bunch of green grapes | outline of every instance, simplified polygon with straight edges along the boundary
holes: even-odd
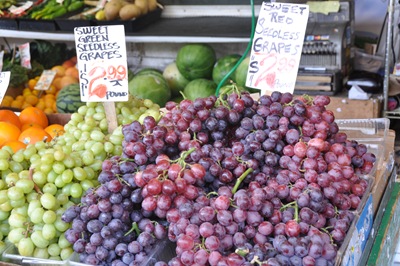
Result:
[[[8,240],[17,247],[19,254],[23,256],[56,260],[66,260],[73,252],[71,245],[64,237],[64,233],[71,225],[62,221],[61,217],[67,208],[80,202],[82,194],[88,189],[98,185],[97,178],[105,159],[122,153],[122,125],[136,120],[142,122],[145,116],[152,115],[157,121],[160,117],[160,107],[148,100],[132,99],[127,102],[116,103],[116,109],[118,126],[112,133],[108,133],[108,125],[104,107],[101,103],[89,103],[79,108],[77,112],[71,115],[71,119],[64,127],[65,133],[47,143],[41,141],[20,150],[13,154],[11,150],[4,146],[0,151],[0,168],[2,180],[0,180],[0,236],[4,233]],[[3,229],[3,223],[9,226]],[[0,242],[0,252],[2,246]]]

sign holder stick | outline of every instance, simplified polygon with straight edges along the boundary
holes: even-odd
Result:
[[[111,134],[117,127],[118,126],[117,119],[115,104],[115,102],[103,102],[103,104],[105,111],[108,127],[108,132]]]

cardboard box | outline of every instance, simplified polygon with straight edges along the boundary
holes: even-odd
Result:
[[[384,156],[383,164],[379,165],[376,172],[375,179],[371,192],[373,199],[373,210],[375,214],[379,206],[384,192],[388,184],[389,179],[391,174],[394,167],[394,155],[395,133],[393,130],[389,130],[385,142],[385,152]]]
[[[376,98],[372,98],[368,100],[358,100],[350,99],[346,97],[334,96],[330,96],[331,102],[326,108],[334,112],[336,119],[360,119],[377,118],[381,117],[382,107],[382,101]]]

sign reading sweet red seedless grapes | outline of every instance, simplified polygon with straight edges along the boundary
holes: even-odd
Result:
[[[81,92],[81,100],[85,102],[103,102],[128,101],[128,77],[124,25],[110,25],[108,26],[76,27],[74,30],[76,50],[78,60],[79,76]]]
[[[255,29],[246,83],[246,86],[260,89],[263,95],[268,91],[276,91],[293,93],[297,75],[308,18],[309,12],[309,6],[300,4],[274,3],[269,3],[263,2]]]
[[[6,71],[4,72],[0,72],[0,105],[1,103],[8,88],[8,87],[10,80],[10,76],[11,72],[10,71]]]

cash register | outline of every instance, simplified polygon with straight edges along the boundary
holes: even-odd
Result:
[[[300,63],[294,92],[300,94],[306,93],[309,94],[322,94],[333,95],[340,91],[351,70],[351,50],[354,43],[353,30],[354,32],[354,9],[352,1],[339,1],[340,6],[337,12],[319,13],[310,11]]]

